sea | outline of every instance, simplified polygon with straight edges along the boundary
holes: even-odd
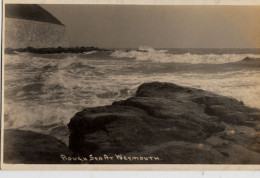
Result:
[[[72,117],[78,112],[88,107],[92,107],[109,105],[116,101],[125,99],[135,95],[137,89],[142,83],[155,81],[164,82],[169,82],[184,86],[197,88],[209,91],[226,96],[233,97],[247,105],[253,107],[260,108],[260,49],[175,49],[155,49],[147,46],[143,46],[136,49],[112,49],[112,51],[94,51],[82,53],[36,54],[28,53],[5,54],[4,59],[4,129],[14,129],[29,130],[40,133],[51,135],[68,144],[69,133],[67,125]],[[254,62],[245,59],[246,57],[255,58]]]

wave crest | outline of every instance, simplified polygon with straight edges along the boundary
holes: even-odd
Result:
[[[157,50],[150,47],[141,47],[137,49],[139,50],[118,50],[112,53],[111,56],[115,58],[127,58],[134,59],[140,61],[148,61],[158,63],[179,63],[200,64],[220,64],[236,62],[240,61],[247,57],[252,58],[260,58],[260,55],[252,54],[205,54],[201,55],[188,53],[178,54],[172,54],[167,50]]]

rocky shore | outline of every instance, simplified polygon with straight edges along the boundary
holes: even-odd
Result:
[[[108,106],[92,108],[87,108],[82,111],[77,113],[70,121],[68,126],[71,134],[70,137],[69,149],[82,155],[94,154],[92,155],[101,156],[105,154],[122,154],[129,156],[159,157],[161,160],[149,160],[145,162],[139,161],[135,161],[135,163],[145,163],[204,164],[253,164],[260,163],[260,139],[259,135],[260,125],[260,110],[248,107],[235,99],[218,95],[205,91],[192,88],[184,87],[169,83],[164,83],[155,82],[142,84],[138,89],[135,96],[123,101],[114,102],[112,105]],[[130,163],[132,162],[115,160],[109,163]]]
[[[111,105],[92,108],[87,108],[75,114],[68,125],[70,133],[69,144],[69,150],[55,138],[25,131],[5,131],[4,158],[5,162],[15,162],[12,160],[21,159],[20,162],[28,163],[32,163],[37,160],[42,163],[62,162],[70,160],[76,155],[78,160],[86,159],[86,163],[96,163],[101,164],[105,163],[134,164],[132,163],[143,164],[151,163],[158,164],[260,164],[260,110],[246,106],[238,100],[198,89],[184,87],[169,83],[152,82],[142,84],[138,89],[135,96],[122,101],[116,101]],[[17,150],[24,153],[17,156]],[[36,156],[31,156],[31,149]],[[35,139],[38,140],[37,144],[31,144],[36,142]],[[62,158],[59,154],[63,154]]]

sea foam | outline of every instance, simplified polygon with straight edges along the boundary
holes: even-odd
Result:
[[[134,59],[138,61],[148,61],[158,63],[179,63],[200,64],[222,64],[226,63],[237,62],[242,60],[247,57],[254,58],[260,58],[260,55],[256,54],[203,54],[194,54],[190,53],[176,54],[172,54],[167,50],[158,50],[148,47],[141,47],[137,50],[118,50],[112,53],[111,56],[115,58],[130,58]]]

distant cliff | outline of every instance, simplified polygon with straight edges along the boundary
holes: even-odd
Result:
[[[5,7],[5,48],[20,48],[33,47],[37,48],[50,47],[56,47],[61,46],[63,47],[68,46],[68,42],[67,38],[66,27],[55,17],[44,9],[38,5],[32,4],[34,5],[26,4],[6,4]]]

